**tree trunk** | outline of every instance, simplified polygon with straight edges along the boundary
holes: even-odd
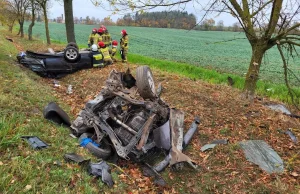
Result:
[[[11,34],[13,30],[13,26],[15,25],[9,25],[9,31]]]
[[[48,21],[47,12],[46,1],[45,4],[42,8],[43,8],[44,17],[45,23],[45,28],[46,34],[47,44],[50,45],[51,44],[49,30]]]
[[[32,4],[32,12],[31,23],[28,28],[28,36],[29,40],[32,40],[32,29],[35,24],[36,15],[35,14],[35,9],[33,3]]]
[[[20,20],[18,20],[20,27],[18,32],[17,35],[20,35],[21,31],[21,27]]]
[[[267,45],[260,45],[254,44],[256,45],[252,45],[252,55],[251,60],[246,77],[245,83],[243,91],[244,91],[245,98],[252,100],[253,100],[255,92],[256,86],[256,84],[259,78],[259,72],[264,54],[265,53],[267,49]],[[257,41],[261,44],[262,41]]]
[[[67,37],[67,41],[70,42],[76,42],[75,38],[74,25],[73,12],[72,1],[74,0],[64,0],[64,4],[65,20],[65,24]]]
[[[25,37],[24,36],[24,30],[23,25],[24,27],[24,21],[20,20],[19,19],[19,23],[20,27],[18,35],[20,35],[21,38]]]

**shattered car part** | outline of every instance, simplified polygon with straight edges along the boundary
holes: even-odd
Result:
[[[208,150],[212,149],[218,144],[207,144],[203,146],[202,146],[200,150],[203,152],[207,151]]]
[[[148,163],[144,163],[144,165],[142,167],[142,171],[144,176],[149,177],[154,177],[154,184],[160,186],[166,186],[166,183],[162,176],[159,176],[161,175],[152,168],[154,167],[151,167]]]
[[[79,136],[86,133],[91,133],[90,138],[95,142],[101,146],[108,147],[121,158],[128,160],[141,161],[149,155],[159,149],[165,152],[170,152],[170,159],[167,163],[173,165],[184,162],[188,162],[191,166],[196,167],[190,158],[182,153],[184,139],[183,135],[184,115],[182,111],[172,109],[163,101],[159,97],[155,92],[153,77],[149,67],[145,66],[141,66],[136,69],[140,75],[135,78],[131,75],[130,71],[120,72],[112,70],[106,82],[106,87],[104,87],[95,99],[88,102],[83,110],[80,111],[79,115],[71,125],[71,129],[74,135]],[[197,128],[198,120],[189,132],[186,138],[186,145],[190,141]],[[146,87],[145,91],[141,86]],[[141,76],[143,74],[148,76]]]
[[[40,149],[47,148],[48,146],[48,144],[47,144],[41,140],[41,139],[36,136],[22,136],[21,138],[26,140],[33,149]]]
[[[192,138],[197,130],[198,126],[200,123],[200,119],[199,117],[195,117],[195,118],[189,129],[184,136],[183,141],[183,148],[186,148],[187,146],[190,142]]]
[[[200,123],[200,119],[197,117],[195,117],[195,119],[191,125],[189,129],[184,136],[183,144],[183,148],[186,148],[198,128],[198,126]],[[154,166],[154,170],[158,172],[160,172],[164,170],[169,164],[171,159],[171,155],[170,154],[166,156],[164,160],[163,160],[159,163]],[[168,139],[166,137],[166,140],[169,140],[168,142],[170,143],[170,138]],[[170,133],[169,132],[169,137],[170,137]],[[169,131],[171,130],[167,130],[165,131]],[[159,134],[161,133],[156,133]]]
[[[108,146],[104,147],[105,143],[103,142],[101,146],[92,141],[91,137],[94,135],[90,133],[84,133],[80,136],[79,141],[80,145],[86,148],[87,149],[94,155],[99,158],[106,159],[110,156],[111,156],[111,152],[112,152],[110,147]],[[84,140],[89,140],[91,141],[86,141]],[[86,142],[85,143],[83,143],[84,141]],[[84,146],[82,145],[84,144]]]
[[[217,145],[222,144],[226,145],[224,144],[228,144],[228,140],[226,139],[221,139],[219,140],[213,140],[210,144],[206,144],[199,149],[203,152],[204,152],[208,150],[214,149],[213,148]]]
[[[225,144],[223,145],[228,144],[228,139],[221,139],[217,140],[213,140],[210,144]]]
[[[288,115],[292,114],[291,113],[284,105],[280,104],[268,104],[270,105],[265,105],[268,107],[273,110],[278,111],[279,111]]]
[[[50,102],[44,109],[43,113],[45,118],[56,123],[60,125],[64,125],[65,126],[70,127],[71,124],[70,119],[66,112],[59,107],[55,102]]]
[[[289,135],[289,136],[294,143],[297,144],[298,142],[298,141],[297,137],[293,134],[291,130],[290,131],[289,129],[284,132],[284,133],[288,135]]]
[[[82,156],[75,153],[68,153],[64,155],[64,159],[69,162],[71,161],[72,162],[78,163],[80,165],[86,163],[90,161],[90,159],[84,159]]]
[[[110,187],[112,187],[114,183],[111,174],[111,170],[109,166],[105,161],[102,161],[98,163],[91,163],[88,165],[88,169],[87,169],[89,174],[97,177],[97,178],[101,177],[103,182],[107,184]]]
[[[239,143],[243,150],[246,157],[248,161],[252,162],[257,165],[268,173],[281,173],[284,171],[284,167],[283,162],[279,155],[264,141],[260,140],[247,140],[249,141],[244,141]]]

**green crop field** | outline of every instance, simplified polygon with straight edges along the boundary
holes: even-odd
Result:
[[[125,27],[130,37],[129,48],[129,52],[145,56],[172,61],[181,62],[208,68],[212,68],[222,72],[234,73],[243,76],[247,71],[251,56],[251,48],[243,33],[233,32],[196,31],[192,30],[191,31],[175,29],[149,28],[140,27],[107,26],[111,34],[113,39],[118,40],[121,38],[120,31]],[[283,71],[281,59],[275,47],[267,52],[264,58],[262,67],[261,68],[260,79],[276,83],[283,83]],[[87,45],[87,39],[93,28],[98,26],[84,25],[75,25],[75,30],[76,40],[79,45],[83,46]],[[66,42],[65,24],[49,23],[51,39],[62,42]],[[294,71],[300,78],[300,57],[294,59],[290,58],[289,63],[289,68]],[[40,38],[45,39],[44,23],[37,23],[34,27],[34,35]],[[294,77],[290,77],[294,85],[300,85]],[[26,23],[25,28],[26,33],[29,23]]]

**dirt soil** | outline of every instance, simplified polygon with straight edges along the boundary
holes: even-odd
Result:
[[[188,129],[195,116],[199,116],[201,120],[198,131],[185,153],[199,165],[199,169],[196,171],[186,167],[183,172],[177,172],[168,168],[162,174],[168,184],[165,188],[154,185],[153,180],[143,176],[137,164],[122,161],[117,164],[125,171],[118,178],[127,184],[128,193],[147,193],[152,192],[156,193],[160,191],[164,193],[268,193],[298,193],[300,189],[300,146],[293,143],[288,135],[281,132],[289,129],[300,139],[299,119],[293,118],[267,108],[264,104],[271,100],[258,96],[253,103],[241,99],[241,91],[237,90],[226,85],[212,85],[198,80],[194,81],[186,78],[152,69],[157,84],[161,81],[163,88],[162,99],[172,107],[185,111],[185,128]],[[128,66],[135,77],[136,65],[130,64],[126,65],[118,63],[105,68],[84,70],[67,76],[59,80],[61,87],[54,87],[54,79],[43,79],[42,81],[52,86],[58,96],[66,103],[72,107],[72,116],[73,120],[87,101],[93,99],[100,91],[111,70],[125,71]],[[244,140],[265,140],[281,157],[285,163],[285,170],[283,174],[268,174],[255,165],[246,160],[242,151],[237,143]],[[229,139],[229,145],[218,145],[211,151],[201,153],[200,149],[203,145],[217,139]],[[72,85],[73,93],[69,95],[66,93],[68,85]],[[119,187],[117,181],[114,187]]]

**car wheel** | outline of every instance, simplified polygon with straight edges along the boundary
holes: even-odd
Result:
[[[108,142],[103,139],[101,142],[101,143],[100,147],[95,146],[93,143],[88,143],[86,146],[86,147],[89,151],[90,152],[94,155],[99,158],[106,159],[112,155],[112,151],[110,145],[109,147]],[[85,138],[89,138],[93,136],[93,134],[91,133],[83,133],[79,138],[79,143]]]
[[[64,55],[65,59],[71,62],[72,62],[76,61],[79,57],[79,53],[78,49],[77,49],[74,47],[67,47],[64,51]]]
[[[78,45],[74,42],[69,42],[66,47],[75,47],[78,51],[79,49]]]
[[[151,71],[149,67],[147,66],[141,66],[137,68],[136,77],[136,83],[138,90],[139,94],[145,99],[151,99],[155,97],[156,96],[155,87],[153,76]]]

